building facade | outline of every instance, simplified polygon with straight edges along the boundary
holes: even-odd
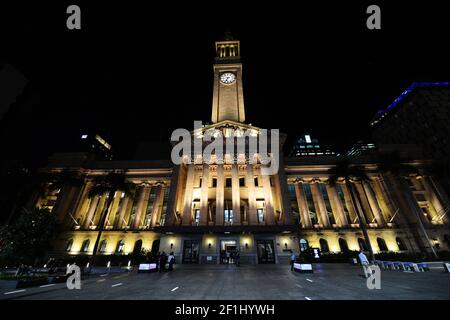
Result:
[[[173,252],[180,263],[222,263],[225,252],[239,250],[242,263],[287,263],[292,251],[298,253],[308,247],[320,247],[322,254],[367,248],[361,230],[361,223],[367,226],[371,244],[375,252],[429,252],[449,249],[449,217],[441,212],[449,203],[448,197],[437,182],[426,171],[427,162],[418,160],[407,164],[417,169],[414,174],[396,175],[381,170],[375,157],[353,157],[349,165],[363,169],[369,179],[346,183],[341,179],[333,182],[331,170],[339,165],[337,156],[284,157],[281,150],[285,138],[281,133],[279,146],[271,145],[270,154],[279,153],[279,170],[271,175],[264,174],[265,163],[259,154],[225,152],[223,160],[215,154],[209,158],[184,155],[181,164],[174,164],[170,161],[88,161],[83,154],[65,154],[55,155],[44,170],[57,175],[64,171],[76,172],[82,180],[77,184],[64,183],[60,188],[51,187],[52,182],[47,183],[30,202],[33,206],[49,208],[66,229],[55,242],[53,256],[76,255],[91,255],[100,227],[103,231],[98,248],[99,254],[127,254],[143,250]],[[262,129],[245,123],[245,115],[239,40],[216,41],[211,125],[204,126],[191,130],[193,140],[212,133],[233,139],[245,133],[260,139]],[[90,192],[98,182],[98,178],[118,170],[124,172],[132,191],[116,190],[110,202],[106,193],[94,195]],[[207,143],[201,143],[202,151],[211,146]],[[361,222],[355,212],[361,213]],[[101,220],[106,215],[103,227]]]

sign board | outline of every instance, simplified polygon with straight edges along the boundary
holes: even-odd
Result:
[[[208,261],[212,261],[213,259],[212,258],[214,257],[210,256],[207,256],[206,259]]]
[[[143,263],[139,264],[138,272],[149,272],[156,271],[157,267],[157,264],[155,263]]]
[[[306,272],[311,273],[313,272],[312,265],[313,264],[298,263],[294,263],[294,270],[298,272]]]

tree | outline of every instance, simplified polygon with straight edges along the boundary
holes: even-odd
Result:
[[[25,209],[21,215],[13,222],[0,228],[0,259],[4,261],[9,261],[15,263],[28,263],[35,262],[44,256],[51,248],[51,243],[54,237],[58,232],[58,226],[54,215],[52,215],[48,209],[42,209],[36,208],[30,211]]]
[[[124,192],[125,194],[129,194],[131,189],[130,184],[126,182],[126,175],[124,171],[112,171],[105,176],[101,176],[96,180],[94,185],[90,191],[88,196],[91,198],[97,196],[106,196],[106,202],[100,215],[99,223],[97,229],[98,231],[96,240],[94,245],[93,252],[90,265],[94,266],[97,252],[106,219],[110,208],[113,202],[115,192],[118,191]]]
[[[330,184],[333,185],[339,180],[343,181],[349,191],[350,197],[354,208],[358,218],[359,224],[364,236],[366,244],[368,248],[371,260],[374,260],[374,255],[370,240],[368,235],[367,228],[365,221],[362,217],[358,204],[358,196],[354,186],[354,181],[368,181],[369,178],[364,171],[360,166],[353,165],[346,159],[337,163],[336,166],[328,170]]]
[[[402,158],[397,152],[390,152],[390,153],[381,155],[379,158],[378,165],[379,170],[385,175],[392,186],[397,196],[403,196],[412,212],[414,219],[418,225],[420,230],[426,239],[434,257],[437,258],[437,254],[431,244],[431,241],[420,217],[416,201],[413,195],[406,184],[406,181],[401,177],[412,175],[418,175],[419,173],[417,169],[411,165],[405,163],[407,159]],[[417,238],[418,241],[420,245],[420,237]],[[417,236],[416,232],[412,233]],[[412,230],[417,229],[413,227]]]

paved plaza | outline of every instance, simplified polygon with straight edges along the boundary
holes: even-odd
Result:
[[[407,299],[450,299],[450,274],[444,273],[443,269],[434,269],[429,272],[419,273],[381,270],[381,290],[368,290],[361,266],[345,264],[314,264],[314,274],[302,274],[291,272],[288,265],[250,265],[238,267],[234,265],[177,265],[173,272],[143,274],[135,272],[102,274],[82,280],[82,290],[68,290],[65,283],[22,289],[8,288],[4,281],[0,281],[0,299],[71,299],[84,300],[111,299],[124,300],[129,299],[212,300],[283,300],[368,299],[402,300]]]

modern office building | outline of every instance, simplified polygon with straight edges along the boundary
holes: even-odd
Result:
[[[433,159],[450,158],[450,82],[416,82],[409,87],[384,110],[380,110],[371,122],[372,132],[373,138],[376,144],[417,144],[422,150],[425,157]]]
[[[337,155],[333,149],[330,145],[326,145],[319,143],[319,139],[313,138],[308,134],[305,134],[297,139],[294,143],[290,152],[289,151],[289,156],[295,156],[293,157],[300,156],[332,156]]]
[[[354,156],[348,165],[363,169],[370,179],[345,181],[343,177],[333,178],[330,170],[340,165],[337,157],[324,156],[284,157],[281,151],[285,136],[280,134],[279,145],[270,143],[268,162],[259,149],[257,153],[244,152],[230,153],[226,150],[222,161],[217,151],[210,157],[183,154],[181,164],[175,164],[171,161],[90,161],[82,154],[62,154],[54,156],[45,171],[57,173],[66,170],[72,170],[80,175],[82,183],[76,185],[66,184],[61,188],[49,188],[52,182],[47,183],[32,201],[32,205],[49,208],[65,226],[66,230],[58,236],[52,256],[91,255],[98,232],[102,214],[107,214],[99,247],[99,254],[126,254],[142,250],[174,252],[180,263],[220,263],[224,252],[239,249],[242,263],[287,263],[292,250],[298,253],[309,246],[321,248],[322,254],[367,248],[361,229],[361,224],[366,225],[374,252],[429,252],[450,248],[449,237],[449,217],[441,211],[450,203],[448,197],[434,178],[427,173],[427,162],[420,159],[408,162],[417,172],[400,176],[380,171],[376,156]],[[213,69],[214,74],[211,124],[199,127],[190,132],[192,141],[208,135],[237,138],[246,135],[262,139],[263,129],[245,123],[245,113],[239,40],[216,41],[216,57]],[[89,191],[98,184],[99,178],[117,170],[124,171],[132,191],[116,190],[110,208],[105,208],[108,194],[92,195]],[[278,152],[279,170],[269,175],[265,169],[274,162]],[[212,145],[201,141],[200,147],[203,152]],[[316,144],[305,135],[304,145]],[[361,222],[356,212],[361,214]]]

